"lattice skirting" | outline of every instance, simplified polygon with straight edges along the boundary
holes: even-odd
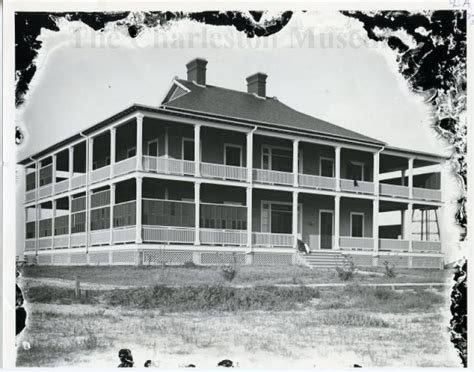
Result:
[[[378,259],[378,266],[384,266],[384,262],[386,261],[390,264],[394,264],[396,267],[401,268],[408,268],[409,266],[409,257],[407,256],[399,256],[396,255],[392,256],[379,256]]]
[[[253,257],[253,264],[256,265],[291,265],[293,261],[293,255],[291,254],[269,254],[265,253],[263,254],[259,253],[255,253]]]
[[[179,251],[157,250],[143,250],[143,264],[146,265],[161,264],[165,263],[170,264],[183,264],[186,262],[193,262],[193,251]]]
[[[441,268],[442,266],[442,259],[438,257],[413,257],[412,260],[412,267],[415,268]]]
[[[202,252],[200,256],[200,263],[203,265],[213,265],[238,264],[242,265],[245,264],[245,254],[241,253],[231,252]]]

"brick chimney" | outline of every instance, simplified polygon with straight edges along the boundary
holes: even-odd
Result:
[[[246,78],[247,82],[248,93],[253,93],[260,97],[266,98],[266,81],[267,75],[263,73],[258,72],[258,73],[252,75]]]
[[[201,85],[206,85],[206,70],[207,60],[200,58],[196,58],[186,64],[187,72],[187,80],[191,82],[195,82]]]

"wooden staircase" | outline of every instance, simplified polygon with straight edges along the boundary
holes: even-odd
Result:
[[[300,253],[301,258],[310,268],[315,269],[320,269],[325,268],[330,269],[335,268],[338,266],[342,266],[343,260],[342,254],[334,250],[314,250],[309,254],[304,255]]]

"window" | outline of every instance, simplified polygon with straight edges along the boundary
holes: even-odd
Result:
[[[325,158],[321,157],[320,160],[320,176],[325,177],[334,177],[334,160],[330,158]]]
[[[135,156],[136,154],[136,147],[132,147],[127,150],[127,158],[130,158]]]
[[[158,155],[158,139],[154,139],[154,140],[148,142],[147,145],[147,152],[148,156],[153,156],[157,157]]]
[[[241,146],[234,145],[230,145],[226,144],[224,147],[224,161],[225,165],[234,166],[242,166],[242,150]]]
[[[183,139],[182,148],[182,156],[183,160],[194,161],[194,140],[188,139]]]
[[[292,151],[287,149],[274,147],[264,146],[262,149],[262,169],[266,169],[287,172],[292,172],[293,169]]]
[[[351,162],[350,165],[349,171],[350,179],[360,181],[364,181],[364,163],[358,162]]]
[[[362,213],[351,213],[351,236],[354,237],[363,237],[364,235],[364,214]]]

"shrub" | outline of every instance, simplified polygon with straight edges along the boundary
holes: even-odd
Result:
[[[237,273],[237,269],[232,265],[225,265],[221,270],[221,275],[224,279],[224,280],[228,282],[232,282],[235,277],[236,277]]]
[[[357,272],[357,268],[353,261],[352,257],[347,255],[343,255],[343,259],[342,266],[337,266],[336,269],[339,278],[343,281],[349,281],[353,279],[356,272]]]
[[[385,266],[385,276],[388,278],[394,278],[398,275],[397,274],[395,270],[395,264],[390,264],[387,260],[383,262],[384,268]]]
[[[186,261],[183,266],[184,266],[184,268],[192,269],[197,267],[197,265],[192,261]]]

